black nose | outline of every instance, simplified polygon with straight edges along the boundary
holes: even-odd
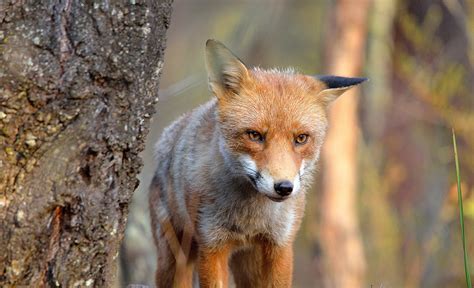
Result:
[[[286,196],[290,195],[293,190],[293,184],[289,181],[283,181],[274,184],[274,188],[278,195],[279,194],[281,196]]]

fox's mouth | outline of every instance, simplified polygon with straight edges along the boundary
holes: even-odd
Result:
[[[275,202],[281,202],[289,198],[288,196],[284,197],[274,197],[266,195],[269,199]]]
[[[254,187],[254,188],[258,190],[258,187],[257,182],[260,177],[261,179],[261,174],[258,172],[256,172],[255,175],[249,174],[247,174],[247,176]]]

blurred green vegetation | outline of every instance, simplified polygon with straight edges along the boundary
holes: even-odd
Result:
[[[366,287],[461,287],[465,285],[461,236],[458,217],[456,181],[451,140],[451,126],[456,130],[461,164],[467,246],[470,255],[474,255],[474,85],[474,0],[395,1],[374,0],[370,13],[364,73],[372,80],[363,87],[359,111],[360,126],[359,155],[359,219],[367,263]],[[143,154],[145,168],[141,176],[141,184],[134,197],[125,240],[121,255],[122,283],[153,283],[155,260],[148,219],[147,189],[154,169],[153,147],[161,131],[178,116],[209,99],[204,62],[204,43],[210,37],[224,42],[250,66],[273,67],[293,66],[304,74],[323,74],[325,70],[325,47],[331,39],[327,27],[333,14],[334,1],[311,1],[267,0],[261,1],[175,0],[174,11],[168,36],[165,64],[161,79],[160,100],[148,140],[148,148]],[[318,243],[318,211],[325,208],[318,203],[318,184],[309,194],[305,219],[295,247],[295,287],[323,287],[321,259],[324,255]]]

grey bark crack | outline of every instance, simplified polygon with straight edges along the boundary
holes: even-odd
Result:
[[[62,0],[55,8],[55,20],[57,29],[59,49],[59,57],[61,68],[61,72],[64,73],[64,63],[70,58],[72,51],[72,45],[68,35],[68,20],[71,9],[71,0]]]

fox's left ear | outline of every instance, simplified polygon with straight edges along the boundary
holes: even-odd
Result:
[[[208,74],[210,88],[219,99],[228,95],[238,94],[242,86],[242,83],[248,78],[248,71],[246,67],[228,48],[218,41],[210,39],[206,43],[206,63]]]
[[[327,105],[336,99],[342,94],[351,88],[360,84],[368,80],[367,78],[355,78],[335,76],[324,76],[318,75],[314,76],[317,80],[323,83],[327,87],[319,92],[318,97]]]

